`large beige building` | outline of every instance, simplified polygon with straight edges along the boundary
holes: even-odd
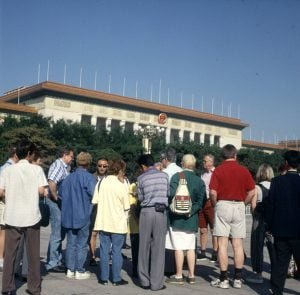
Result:
[[[186,140],[195,142],[200,144],[204,143],[212,145],[222,146],[229,143],[233,144],[239,149],[242,145],[242,130],[248,125],[235,118],[231,118],[162,104],[155,103],[144,100],[131,98],[118,95],[105,93],[47,81],[42,83],[7,93],[0,97],[0,101],[3,101],[33,107],[43,116],[51,117],[55,120],[62,119],[90,124],[98,128],[104,127],[109,130],[115,127],[119,127],[129,130],[137,131],[144,130],[152,126],[165,137],[167,143]]]

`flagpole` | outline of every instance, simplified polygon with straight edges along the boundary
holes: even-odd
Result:
[[[40,64],[38,64],[38,85],[40,82]]]
[[[126,82],[126,77],[124,77],[123,84],[123,96],[125,96]]]
[[[64,66],[64,84],[66,84],[66,63]]]
[[[80,89],[82,86],[82,68],[80,68]]]
[[[161,85],[162,81],[160,78],[159,89],[159,98],[158,102],[161,103]]]
[[[181,102],[180,103],[182,109],[183,106],[183,92],[181,92]]]
[[[94,86],[94,90],[98,89],[97,88],[97,69],[95,72]]]
[[[49,70],[50,66],[50,62],[48,59],[47,72],[47,79],[46,79],[48,82],[49,78]]]

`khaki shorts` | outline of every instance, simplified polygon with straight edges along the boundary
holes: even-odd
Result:
[[[214,235],[222,237],[245,238],[246,236],[246,225],[245,206],[244,202],[224,201],[218,201],[215,208],[215,225],[213,233]]]

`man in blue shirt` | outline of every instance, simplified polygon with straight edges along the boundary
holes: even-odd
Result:
[[[96,183],[95,177],[87,171],[87,170],[91,163],[92,159],[91,155],[89,153],[81,152],[76,159],[77,168],[75,172],[66,177],[59,190],[59,198],[61,199],[62,225],[65,229],[67,237],[66,256],[67,278],[83,279],[87,279],[90,277],[90,273],[84,269],[84,265],[87,255],[88,249],[88,245],[87,243],[89,235],[90,216],[92,207],[91,201]]]

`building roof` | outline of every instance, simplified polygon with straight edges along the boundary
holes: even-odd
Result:
[[[278,144],[272,144],[261,142],[249,140],[242,140],[242,147],[253,148],[267,150],[273,151],[278,150],[282,150],[287,149],[283,146]]]
[[[39,112],[33,107],[12,103],[0,101],[0,112],[18,114],[36,114]]]
[[[242,120],[235,118],[231,118],[183,108],[142,100],[104,92],[86,89],[54,82],[47,81],[39,84],[8,92],[0,97],[1,101],[17,102],[18,98],[21,102],[45,95],[50,95],[72,100],[81,100],[95,103],[101,101],[102,104],[113,105],[123,108],[129,109],[133,111],[142,111],[156,114],[161,112],[165,113],[169,116],[184,120],[185,119],[198,121],[205,123],[223,126],[241,130],[249,125],[240,121]]]

